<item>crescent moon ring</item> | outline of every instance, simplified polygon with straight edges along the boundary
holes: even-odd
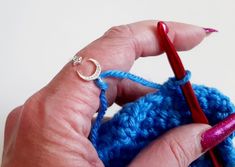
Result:
[[[89,76],[85,76],[78,71],[79,70],[76,71],[79,77],[86,81],[90,81],[94,80],[98,78],[101,72],[101,66],[98,61],[97,61],[94,59],[90,58],[86,61],[89,61],[94,64],[96,68],[94,73]]]

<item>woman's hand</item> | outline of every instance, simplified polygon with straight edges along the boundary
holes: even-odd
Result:
[[[21,106],[12,111],[8,117],[5,130],[5,138],[3,158],[3,167],[73,167],[104,166],[99,158],[96,151],[88,139],[91,126],[92,117],[99,107],[99,95],[100,91],[93,82],[85,82],[76,75],[76,69],[70,61],[47,86],[43,88],[32,96]],[[94,58],[101,64],[102,70],[117,69],[123,71],[129,71],[135,60],[141,57],[153,56],[161,54],[162,50],[159,44],[159,38],[156,32],[157,21],[145,21],[136,23],[114,27],[107,31],[103,36],[96,40],[77,53],[84,58]],[[174,129],[158,139],[140,153],[129,166],[156,166],[156,162],[158,162],[157,166],[187,166],[194,160],[202,154],[202,148],[200,143],[201,135],[210,126],[199,124],[193,124]],[[205,29],[195,26],[184,24],[171,22],[167,22],[170,31],[168,34],[175,46],[177,50],[189,50],[201,42],[208,33]],[[107,93],[109,104],[116,102],[121,105],[134,100],[152,90],[124,80],[106,79],[110,86]],[[90,63],[86,62],[79,67],[81,72],[88,75],[92,72],[94,67]]]

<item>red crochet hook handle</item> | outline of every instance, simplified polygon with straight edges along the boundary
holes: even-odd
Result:
[[[170,40],[167,35],[168,31],[168,27],[165,23],[160,21],[157,26],[157,31],[161,39],[161,44],[163,48],[167,55],[167,57],[172,69],[177,80],[181,80],[185,77],[186,73],[185,69],[177,52],[174,46]],[[207,118],[201,108],[198,101],[196,96],[192,88],[192,84],[188,81],[187,83],[181,86],[182,91],[190,110],[192,114],[192,118],[195,123],[202,123],[209,124],[209,122]],[[217,167],[222,167],[221,163],[217,160],[213,150],[210,150],[209,153],[211,157],[214,166]]]

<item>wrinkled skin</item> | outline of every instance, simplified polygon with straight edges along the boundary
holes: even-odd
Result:
[[[7,119],[5,131],[5,137],[2,167],[75,167],[104,166],[99,158],[95,149],[87,138],[91,128],[91,121],[99,106],[99,96],[100,90],[91,82],[84,81],[77,76],[75,70],[77,68],[69,62],[49,84],[33,95],[21,106],[13,110],[9,115]],[[145,21],[136,23],[114,27],[107,31],[103,36],[96,40],[77,53],[84,58],[94,58],[101,64],[102,70],[115,69],[125,71],[129,71],[135,60],[141,57],[152,56],[161,54],[162,50],[159,44],[159,38],[156,32],[157,21]],[[129,166],[162,166],[166,167],[175,166],[188,166],[195,159],[202,154],[202,149],[200,143],[200,134],[208,128],[208,125],[197,124],[193,124],[174,129],[167,133],[144,149],[133,161]],[[208,35],[203,28],[195,26],[179,23],[167,22],[170,30],[169,35],[177,50],[189,50],[198,44]],[[110,86],[107,93],[109,104],[115,103],[122,105],[154,90],[146,88],[125,80],[106,79]],[[94,69],[92,63],[84,62],[78,69],[85,75],[91,74]]]

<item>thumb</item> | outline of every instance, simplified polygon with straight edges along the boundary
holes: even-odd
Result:
[[[200,156],[203,154],[203,149],[201,145],[201,134],[211,127],[209,125],[201,124],[190,124],[173,129],[168,132],[152,143],[143,150],[137,156],[131,164],[130,167],[146,166],[153,167],[151,166],[166,167],[186,167]]]
[[[217,124],[211,128],[209,125],[203,124],[191,124],[179,127],[171,130],[155,141],[138,154],[130,166],[136,167],[141,166],[146,166],[150,167],[154,166],[163,167],[186,167],[188,166],[205,152],[220,143],[235,131],[235,112]]]

